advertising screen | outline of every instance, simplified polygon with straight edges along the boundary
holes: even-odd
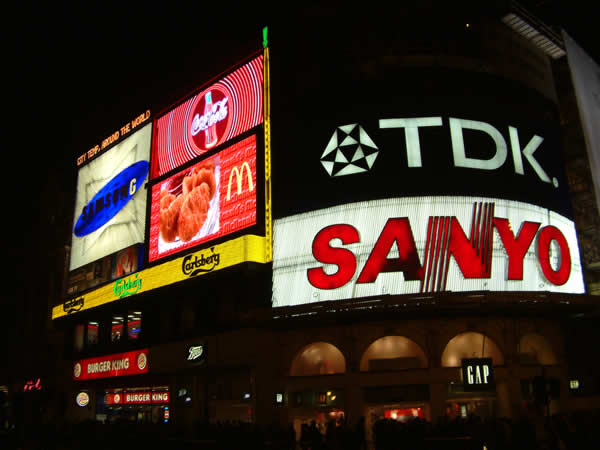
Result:
[[[156,137],[153,147],[152,178],[165,174],[191,160],[220,145],[263,122],[263,56],[260,55],[208,87],[156,120]]]
[[[306,67],[284,83],[306,86],[306,90],[286,91],[285,101],[273,103],[273,114],[279,124],[293,124],[293,133],[273,127],[273,143],[280,143],[273,153],[273,197],[274,237],[272,305],[276,307],[366,297],[455,291],[537,291],[584,293],[582,270],[561,149],[560,123],[556,105],[534,90],[488,73],[432,67],[413,67],[373,55],[363,61],[323,48],[306,61]],[[290,51],[290,59],[303,57]],[[287,53],[279,65],[285,68]],[[279,79],[273,66],[273,80]]]
[[[150,262],[240,230],[256,224],[257,215],[256,176],[257,159],[256,137],[253,135],[171,176],[152,187],[151,220],[150,227],[149,258]]]
[[[390,294],[408,294],[450,291],[536,291],[583,293],[584,287],[574,222],[549,210],[521,202],[481,197],[449,197],[436,196],[366,201],[328,208],[277,220],[274,227],[273,306],[284,306],[320,301]]]
[[[148,176],[152,126],[148,124],[81,168],[78,173],[76,200],[72,236],[70,267],[71,271],[92,262],[135,244],[144,242],[147,191],[144,186]]]

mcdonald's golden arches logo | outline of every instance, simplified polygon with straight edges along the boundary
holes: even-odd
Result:
[[[226,200],[230,200],[231,194],[231,187],[234,174],[236,178],[237,184],[237,195],[240,195],[242,191],[244,169],[247,176],[248,182],[248,192],[254,191],[254,187],[252,179],[252,173],[249,165],[247,161],[245,161],[238,170],[238,166],[234,166],[230,173],[227,192]]]

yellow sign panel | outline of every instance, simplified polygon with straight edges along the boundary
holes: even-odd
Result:
[[[53,308],[52,313],[52,319],[56,319],[73,313],[89,309],[175,283],[247,262],[268,263],[267,244],[265,236],[247,235],[191,253],[187,255],[141,271],[118,280]]]

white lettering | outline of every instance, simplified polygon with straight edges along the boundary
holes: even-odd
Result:
[[[512,153],[515,166],[515,172],[522,175],[524,174],[523,164],[521,156],[521,151],[541,180],[550,184],[551,181],[549,177],[534,157],[533,154],[538,148],[540,146],[544,139],[538,135],[534,135],[522,151],[521,150],[518,135],[518,131],[515,127],[509,126],[509,131]]]
[[[455,166],[468,168],[488,170],[494,170],[502,166],[506,160],[507,156],[507,145],[501,133],[494,127],[484,122],[450,118],[450,127]],[[467,157],[464,144],[463,129],[468,129],[482,131],[489,135],[494,140],[496,147],[496,151],[494,156],[487,160]]]
[[[473,384],[473,367],[471,366],[467,366],[467,378],[468,384]]]
[[[487,384],[489,383],[489,381],[488,379],[490,374],[489,370],[489,366],[488,365],[484,365],[483,368],[484,379],[484,383]]]
[[[482,384],[482,382],[480,368],[479,366],[476,366],[475,371],[475,383],[478,384]]]
[[[213,125],[223,120],[227,117],[228,111],[227,105],[228,98],[226,97],[221,100],[216,102],[212,106],[211,110],[201,116],[197,113],[192,120],[191,131],[192,136],[193,136]]]
[[[383,119],[379,121],[380,128],[405,128],[405,138],[407,154],[408,167],[422,167],[420,142],[418,129],[421,127],[442,126],[442,117],[424,117],[422,118],[415,118]]]
[[[136,180],[135,178],[131,180],[129,187],[129,194],[132,195],[136,192]]]

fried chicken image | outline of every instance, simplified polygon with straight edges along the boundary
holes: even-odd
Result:
[[[161,190],[160,209],[160,218],[159,227],[161,236],[165,242],[173,242],[177,236],[177,225],[179,213],[184,200],[183,196],[175,196],[169,193],[165,190]]]
[[[204,167],[200,168],[194,168],[192,175],[184,178],[183,183],[183,194],[185,195],[192,191],[195,188],[205,183],[206,183],[209,190],[209,200],[213,196],[215,191],[216,185],[214,174],[214,165],[212,170]]]
[[[160,194],[160,217],[159,228],[162,239],[166,242],[174,242],[178,236],[180,241],[185,242],[192,240],[200,230],[206,220],[210,206],[210,202],[216,191],[216,182],[214,172],[216,163],[210,159],[193,168],[190,174],[184,177],[181,184],[182,190],[179,195],[174,195],[163,189]]]
[[[177,233],[181,241],[186,242],[190,241],[198,232],[206,219],[209,207],[209,202],[211,197],[209,197],[209,186],[203,182],[200,186],[196,187],[186,195],[183,203],[179,214],[177,226]]]

